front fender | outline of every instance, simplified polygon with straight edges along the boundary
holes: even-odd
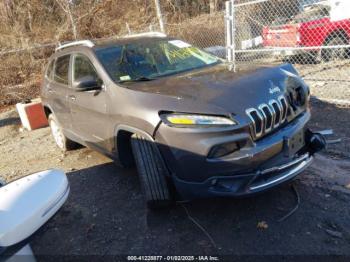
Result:
[[[121,124],[123,125],[118,125],[115,129],[114,144],[115,142],[114,151],[115,160],[118,160],[121,165],[125,167],[128,167],[133,166],[134,162],[130,139],[133,134],[136,134],[143,137],[147,140],[151,142],[154,142],[153,134],[151,134],[141,129],[131,126]],[[153,133],[154,133],[157,128],[160,125],[158,124]]]
[[[120,135],[120,132],[128,132],[132,134],[137,134],[145,138],[150,141],[154,142],[153,134],[151,134],[147,133],[147,132],[135,127],[127,125],[121,124],[123,125],[118,125],[115,130],[115,137],[119,137],[117,136]]]

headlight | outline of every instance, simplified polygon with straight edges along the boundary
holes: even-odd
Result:
[[[233,120],[225,117],[213,116],[202,115],[184,114],[178,114],[174,113],[172,114],[164,114],[160,115],[161,118],[163,122],[171,126],[186,127],[200,126],[200,127],[223,126],[227,126],[236,125],[237,123]]]

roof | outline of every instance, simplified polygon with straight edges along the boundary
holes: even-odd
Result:
[[[92,40],[82,40],[69,42],[58,46],[55,51],[59,51],[67,48],[81,46],[92,48],[102,46],[106,46],[133,42],[146,41],[152,39],[161,39],[166,38],[168,37],[164,34],[159,32],[146,32],[148,33],[132,34],[121,37],[115,38],[102,39]]]

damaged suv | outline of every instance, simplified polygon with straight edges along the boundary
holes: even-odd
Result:
[[[233,72],[224,61],[180,40],[167,37],[158,32],[131,36],[107,42],[77,41],[60,46],[52,56],[46,69],[42,89],[43,105],[50,124],[53,136],[58,146],[63,150],[71,149],[77,143],[84,145],[99,151],[125,166],[136,164],[147,204],[151,208],[167,205],[176,197],[187,199],[214,196],[244,196],[264,191],[292,179],[308,167],[313,159],[312,155],[324,145],[322,137],[309,131],[305,127],[310,118],[309,101],[309,88],[290,64],[273,67],[259,67]]]

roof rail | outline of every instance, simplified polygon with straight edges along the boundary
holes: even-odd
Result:
[[[166,37],[168,36],[164,33],[160,32],[143,32],[145,33],[131,34],[123,36],[123,38],[142,37],[142,36],[155,37]]]
[[[56,51],[58,51],[68,47],[75,46],[80,46],[78,45],[86,46],[92,48],[90,47],[94,47],[95,44],[92,41],[88,40],[79,40],[81,41],[68,42],[70,43],[63,44],[58,46],[55,50]]]

